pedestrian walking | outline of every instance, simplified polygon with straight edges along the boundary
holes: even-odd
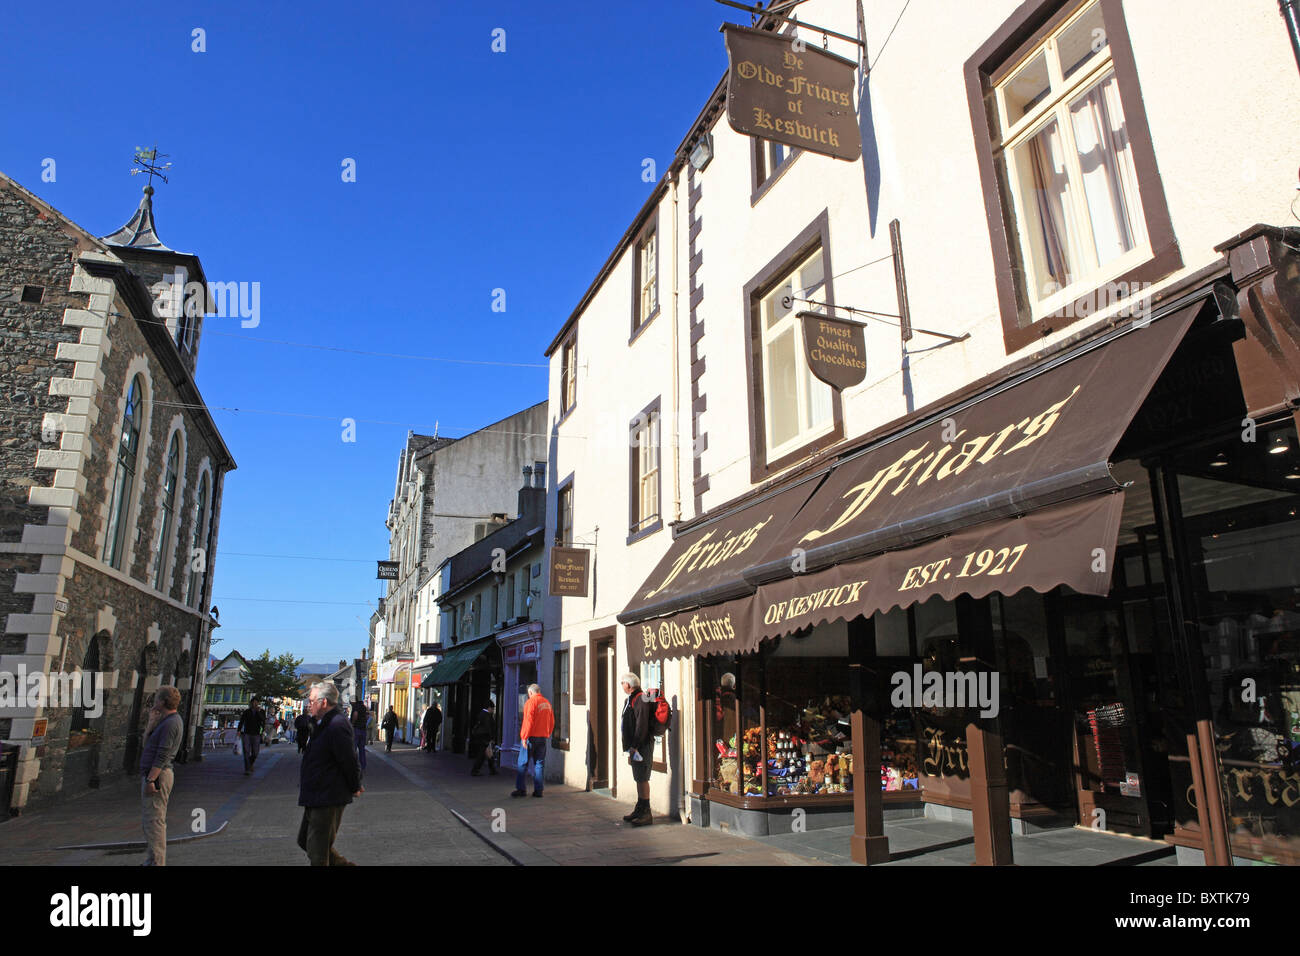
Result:
[[[468,748],[468,756],[475,761],[470,775],[480,776],[483,763],[487,762],[491,775],[497,775],[497,758],[495,744],[496,733],[495,704],[490,699],[476,717],[471,727]]]
[[[539,685],[535,683],[527,687],[528,698],[525,705],[520,732],[520,752],[517,766],[516,783],[512,797],[526,797],[526,772],[531,764],[533,776],[533,798],[543,797],[544,783],[544,765],[549,741],[554,728],[554,713],[550,702],[541,694]]]
[[[376,734],[377,720],[375,714],[377,713],[378,703],[372,700],[369,710],[369,715],[367,719],[367,726],[368,742],[373,745],[376,741]]]
[[[300,765],[300,804],[304,809],[297,843],[307,853],[312,866],[354,866],[333,848],[345,807],[364,792],[352,731],[338,708],[338,689],[333,683],[316,683],[311,688],[308,705],[315,726],[306,753]]]
[[[260,710],[258,697],[252,697],[249,708],[244,711],[239,720],[237,731],[241,736],[243,745],[244,771],[245,775],[250,775],[259,752],[261,739],[265,724],[265,714]]]
[[[443,718],[442,712],[435,701],[427,708],[423,718],[424,748],[427,752],[435,752],[437,738]]]
[[[383,718],[382,727],[384,731],[386,742],[386,752],[391,752],[394,736],[398,721],[396,714],[392,705],[390,705],[387,712]]]
[[[300,755],[304,753],[310,738],[312,728],[311,725],[311,719],[305,712],[296,718],[294,724],[298,751]]]
[[[649,704],[643,697],[639,676],[628,673],[621,677],[621,687],[626,697],[621,718],[621,730],[622,748],[627,754],[637,789],[637,802],[632,813],[623,817],[624,821],[634,826],[648,825],[653,823],[649,798],[649,783],[653,758],[654,733]]]
[[[360,769],[364,772],[366,768],[367,723],[372,719],[364,703],[356,700],[352,705],[350,719],[355,747],[357,752]]]
[[[166,815],[174,778],[171,767],[183,737],[183,723],[177,711],[182,696],[174,686],[162,686],[155,693],[155,702],[146,725],[144,746],[139,767],[142,778],[142,828],[146,844],[146,857],[143,865],[165,866],[166,857]]]

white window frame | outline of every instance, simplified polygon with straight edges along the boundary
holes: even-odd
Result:
[[[1083,18],[1101,7],[1095,0],[1060,25],[1010,69],[994,89],[999,128],[1004,134],[994,142],[994,151],[1001,154],[1015,215],[1016,233],[1030,307],[1030,324],[1068,307],[1083,293],[1115,279],[1153,257],[1140,195],[1132,197],[1137,206],[1129,211],[1129,227],[1142,233],[1132,249],[1102,264],[1098,263],[1091,233],[1084,235],[1080,227],[1086,223],[1091,231],[1091,218],[1082,186],[1084,181],[1069,108],[1073,102],[1114,73],[1113,53],[1108,42],[1074,77],[1064,78],[1057,41]],[[1017,153],[1055,121],[1062,141],[1070,207],[1068,239],[1079,273],[1070,275],[1067,284],[1045,294],[1044,290],[1055,284],[1050,276],[1039,275],[1030,230],[1038,218],[1038,209],[1027,209]],[[1007,90],[1024,68],[1043,54],[1050,84],[1047,95],[1019,119],[1009,120]]]
[[[804,347],[802,321],[796,315],[801,311],[826,312],[823,307],[795,301],[787,314],[769,328],[769,310],[776,308],[784,294],[791,291],[800,298],[813,298],[826,287],[824,250],[818,245],[806,253],[785,272],[773,287],[759,298],[759,331],[766,457],[769,464],[833,431],[835,427],[834,398],[831,387],[813,377],[808,365]],[[793,436],[778,444],[773,441],[773,394],[769,347],[788,332],[793,335],[793,355],[796,377],[796,412],[798,428]],[[826,416],[823,422],[810,422],[809,387],[824,390],[826,395]],[[794,284],[803,281],[804,270],[818,256],[822,262],[822,279],[816,284],[807,288]]]

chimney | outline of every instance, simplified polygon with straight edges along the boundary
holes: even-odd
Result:
[[[525,465],[523,469],[524,482],[518,493],[518,503],[517,514],[520,519],[528,519],[544,513],[545,493],[544,475],[545,471],[545,462],[535,462],[532,467]]]
[[[346,660],[340,660],[339,663],[338,670],[342,670],[348,666]]]

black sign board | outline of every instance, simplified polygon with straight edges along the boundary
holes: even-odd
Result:
[[[577,596],[586,597],[588,593],[590,550],[577,548],[554,547],[551,552],[550,583],[550,593],[554,596]]]
[[[378,561],[377,579],[386,579],[395,580],[399,577],[399,573],[400,562],[390,561]]]
[[[793,37],[726,24],[725,37],[729,61],[727,103],[730,126],[738,132],[854,162],[861,156],[861,140],[854,104],[856,66],[854,62],[805,45]]]
[[[802,319],[806,354],[810,370],[815,377],[838,391],[862,383],[866,374],[865,333],[861,324],[825,316],[811,312],[804,312],[799,314]]]

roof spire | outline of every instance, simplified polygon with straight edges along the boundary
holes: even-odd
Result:
[[[165,158],[166,154],[159,154],[156,146],[147,150],[137,146],[133,158],[136,168],[130,169],[131,175],[137,175],[143,171],[147,171],[149,179],[143,190],[144,195],[135,213],[127,223],[114,233],[102,238],[111,245],[168,252],[174,251],[161,242],[156,231],[152,205],[152,197],[155,191],[151,181],[156,176],[164,182],[168,181],[165,171],[172,166],[171,161],[158,165],[159,158]]]

